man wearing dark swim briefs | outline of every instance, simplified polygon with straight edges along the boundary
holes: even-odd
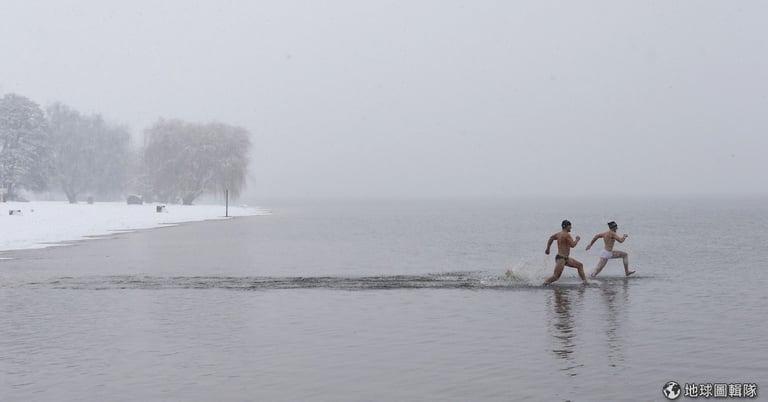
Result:
[[[553,275],[543,282],[545,286],[559,279],[565,266],[576,268],[581,279],[584,284],[589,284],[583,270],[583,264],[577,260],[569,256],[571,248],[575,247],[580,240],[580,236],[576,236],[575,240],[571,237],[570,233],[572,226],[568,220],[563,220],[561,224],[562,230],[552,235],[549,239],[545,250],[545,254],[549,255],[551,246],[553,242],[557,241],[558,253],[555,258],[555,266]]]

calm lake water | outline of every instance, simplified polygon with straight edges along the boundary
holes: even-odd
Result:
[[[758,384],[758,401],[768,394],[768,298],[767,251],[768,200],[764,199],[660,199],[340,201],[258,203],[273,215],[194,223],[91,240],[64,247],[3,253],[0,262],[0,401],[665,401],[661,388],[670,380],[683,384]],[[571,268],[550,288],[539,285],[552,272],[554,258],[544,255],[546,240],[566,217],[583,241],[572,253],[591,272],[598,259],[601,242],[588,252],[583,247],[613,219],[630,238],[616,248],[628,251],[637,275],[625,280],[620,260],[612,260],[591,286],[583,287]]]

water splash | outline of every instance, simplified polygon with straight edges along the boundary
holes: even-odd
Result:
[[[509,268],[505,271],[505,277],[509,280],[522,282],[531,285],[540,285],[551,273],[551,271],[546,269],[547,265],[546,256],[531,256],[529,257],[521,258]]]

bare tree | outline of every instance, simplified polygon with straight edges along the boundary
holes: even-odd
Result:
[[[103,195],[112,195],[121,191],[126,181],[130,136],[127,130],[121,127],[107,124],[100,115],[85,116],[73,109],[61,103],[54,103],[47,108],[49,122],[54,150],[54,158],[55,176],[70,203],[76,203],[78,195],[87,192]]]
[[[160,120],[145,131],[148,142],[145,149],[144,159],[149,185],[156,197],[163,202],[181,201],[185,204],[190,204],[201,195],[205,193],[221,194],[228,189],[233,196],[238,196],[245,185],[251,143],[248,131],[243,128],[220,123],[198,124],[187,123],[180,120]]]

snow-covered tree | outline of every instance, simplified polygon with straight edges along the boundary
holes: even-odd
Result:
[[[235,197],[239,195],[245,184],[249,160],[250,138],[248,131],[243,128],[220,123],[194,124],[178,120],[160,120],[146,130],[147,143],[144,155],[144,159],[149,185],[157,199],[166,202],[181,200],[185,204],[191,204],[196,198],[205,193],[221,194],[227,190]]]
[[[0,101],[0,183],[6,192],[6,199],[12,200],[16,198],[20,189],[35,191],[44,190],[47,186],[49,177],[51,173],[49,131],[43,112],[39,105],[25,97],[15,94],[6,94]]]
[[[61,103],[55,103],[48,107],[47,111],[54,148],[54,157],[55,175],[70,203],[77,203],[77,196],[85,192],[102,195],[113,195],[121,191],[126,181],[130,136],[127,130],[121,127],[107,124],[99,114],[86,116]]]
[[[97,152],[95,156],[95,163],[96,169],[94,193],[105,197],[116,196],[125,190],[130,169],[131,145],[130,147],[131,136],[129,130],[124,126],[106,123],[97,115],[94,120],[99,128],[95,139]]]

